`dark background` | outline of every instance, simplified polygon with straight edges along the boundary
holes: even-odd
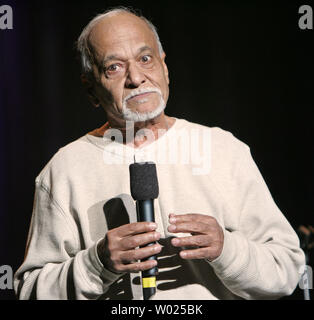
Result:
[[[90,106],[80,81],[80,68],[73,45],[82,29],[94,15],[116,5],[126,5],[138,9],[157,26],[162,43],[167,56],[166,61],[170,74],[170,97],[167,108],[168,115],[211,126],[217,126],[232,132],[235,136],[249,145],[254,158],[277,204],[295,229],[300,225],[314,224],[313,213],[313,202],[314,166],[312,154],[313,148],[313,82],[314,30],[300,30],[298,26],[298,7],[303,4],[314,4],[308,1],[277,2],[257,1],[212,1],[208,2],[182,1],[13,1],[7,0],[0,3],[13,6],[14,30],[0,30],[0,178],[0,244],[0,265],[10,265],[15,272],[23,260],[25,246],[32,210],[35,177],[58,149],[94,128],[102,125],[106,120],[104,111]],[[0,298],[14,299],[13,290],[0,290]],[[302,299],[301,289],[296,289],[294,295],[287,299]]]

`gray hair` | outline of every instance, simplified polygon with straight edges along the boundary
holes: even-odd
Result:
[[[89,45],[89,37],[92,29],[98,22],[100,20],[105,17],[113,14],[122,13],[127,13],[132,14],[138,17],[144,21],[151,30],[155,36],[158,47],[159,54],[162,55],[164,51],[161,44],[157,31],[156,27],[147,19],[143,16],[136,12],[136,11],[129,8],[120,6],[120,7],[113,8],[108,10],[103,13],[99,14],[92,19],[83,30],[78,39],[77,44],[77,49],[80,55],[82,71],[83,73],[87,74],[92,72],[93,58]]]

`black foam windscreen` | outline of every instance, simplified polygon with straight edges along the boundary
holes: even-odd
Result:
[[[158,181],[157,177],[156,166],[153,162],[143,162],[139,163],[134,163],[129,166],[130,176],[130,184],[131,194],[134,200],[142,200],[157,199],[159,192]]]

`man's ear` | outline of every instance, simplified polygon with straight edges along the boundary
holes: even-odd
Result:
[[[161,58],[164,70],[164,71],[167,81],[168,86],[170,82],[169,79],[169,74],[167,66],[165,62],[165,59],[166,55],[164,51],[161,56]]]
[[[95,107],[99,107],[100,106],[100,102],[96,96],[94,92],[94,83],[87,74],[82,74],[81,77],[81,81],[87,92],[88,97],[90,101]]]

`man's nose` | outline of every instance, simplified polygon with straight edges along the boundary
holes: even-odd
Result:
[[[126,82],[125,84],[127,88],[135,88],[139,87],[142,83],[144,83],[146,79],[144,73],[134,64],[130,64],[128,70],[128,72]]]

